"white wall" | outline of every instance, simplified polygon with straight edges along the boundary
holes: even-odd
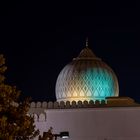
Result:
[[[39,128],[41,132],[46,131],[50,128],[48,127],[53,127],[53,133],[58,133],[62,131],[69,131],[70,136],[69,140],[140,140],[140,107],[116,107],[112,108],[95,108],[65,109],[53,109],[45,110],[46,114],[46,121],[42,121],[38,122],[37,120],[36,124],[37,128]]]

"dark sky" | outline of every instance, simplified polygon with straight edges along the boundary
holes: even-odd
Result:
[[[133,3],[122,3],[118,4],[114,3],[96,3],[93,8],[89,8],[91,16],[85,13],[83,16],[73,16],[58,8],[56,3],[54,7],[52,6],[53,12],[48,8],[49,6],[45,3],[11,3],[4,6],[0,20],[1,24],[0,29],[0,52],[5,55],[8,68],[6,74],[8,83],[15,85],[22,91],[22,97],[31,96],[34,101],[55,100],[55,83],[59,73],[65,65],[71,61],[74,56],[75,58],[85,46],[85,40],[88,35],[89,41],[89,46],[94,52],[94,53],[110,66],[115,72],[119,80],[120,92],[120,96],[129,96],[140,102],[140,94],[139,90],[140,84],[139,80],[140,78],[140,40],[139,36],[140,32],[139,28],[140,26],[139,17],[138,4],[133,1]],[[68,9],[73,9],[69,5]],[[58,14],[60,10],[62,14]],[[67,10],[67,7],[63,8]],[[80,12],[82,8],[80,6]],[[86,7],[85,10],[87,12]]]

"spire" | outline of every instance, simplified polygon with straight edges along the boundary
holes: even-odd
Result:
[[[94,59],[98,60],[102,60],[100,58],[96,57],[96,56],[88,46],[88,38],[86,38],[86,47],[82,49],[78,57],[73,59],[74,60],[75,60],[79,59],[77,60],[81,59],[79,60],[83,59],[83,60],[87,59],[91,60],[92,59],[96,60]]]
[[[86,48],[88,48],[88,36],[86,39]]]

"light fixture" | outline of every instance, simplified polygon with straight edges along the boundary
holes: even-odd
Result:
[[[65,139],[69,138],[69,132],[65,131],[63,132],[58,133],[60,134],[54,134],[52,135],[56,138],[54,139],[57,140],[57,137],[59,137],[63,139]]]
[[[38,140],[53,140],[54,137],[55,139],[56,140],[57,140],[57,137],[59,137],[63,139],[65,139],[69,138],[69,132],[67,131],[60,132],[59,134],[53,134],[52,131],[52,127],[49,127],[51,128],[47,131],[49,132],[43,132],[43,136],[40,135]]]

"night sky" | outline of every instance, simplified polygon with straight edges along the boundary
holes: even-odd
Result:
[[[34,3],[33,5],[29,4],[14,3],[8,4],[4,9],[0,19],[1,24],[0,29],[0,53],[4,54],[8,68],[7,73],[6,71],[7,82],[12,85],[16,85],[22,92],[22,97],[31,96],[34,101],[44,101],[55,100],[55,83],[58,75],[62,68],[71,61],[73,57],[77,57],[79,53],[85,46],[86,37],[89,37],[89,46],[97,56],[102,58],[102,60],[108,64],[114,71],[118,77],[120,89],[120,96],[128,96],[133,98],[140,103],[140,94],[139,90],[140,86],[140,40],[139,36],[140,32],[140,24],[139,19],[138,4],[134,2],[130,3],[117,5],[113,3],[109,5],[104,3],[96,3],[90,12],[93,16],[73,16],[68,14],[64,15],[55,14],[60,11],[57,9],[53,10],[54,14],[43,4]]]

